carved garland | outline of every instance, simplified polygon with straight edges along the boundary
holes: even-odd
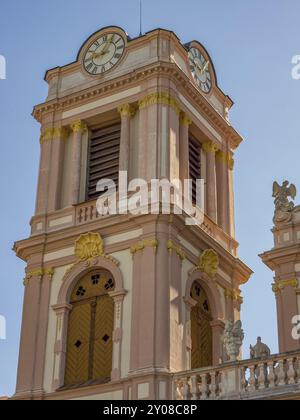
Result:
[[[47,141],[56,140],[67,140],[69,133],[69,131],[67,127],[57,126],[59,127],[46,128],[42,133],[40,139],[40,143],[41,145],[45,143]]]

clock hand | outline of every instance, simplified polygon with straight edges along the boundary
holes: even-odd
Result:
[[[207,70],[210,63],[209,62],[208,60],[205,65],[202,69],[201,74],[202,74]]]

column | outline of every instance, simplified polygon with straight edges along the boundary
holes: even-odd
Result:
[[[56,339],[54,353],[55,353],[54,360],[54,365],[53,378],[52,391],[54,392],[58,389],[64,385],[64,379],[66,358],[67,340],[67,334],[68,322],[69,314],[72,309],[72,306],[68,304],[54,305],[52,308],[57,314]]]
[[[184,180],[189,179],[189,128],[192,122],[185,113],[181,113],[180,120],[180,142],[179,146],[180,174],[180,179],[184,187]]]
[[[217,199],[218,219],[218,224],[225,232],[229,233],[229,209],[228,186],[228,164],[227,153],[221,150],[216,153],[216,160],[217,182],[217,193],[218,201]]]
[[[48,211],[52,212],[60,208],[60,202],[62,185],[63,165],[64,152],[65,144],[65,140],[67,140],[69,132],[67,128],[63,127],[56,127],[53,132],[52,154],[51,159],[50,182],[49,188]]]
[[[83,134],[87,131],[87,125],[83,121],[79,120],[71,124],[72,136],[71,168],[71,173],[72,175],[70,188],[69,205],[71,206],[79,203],[79,199],[80,188],[81,170],[81,160],[82,138]]]
[[[229,228],[228,232],[234,239],[235,235],[235,217],[234,196],[234,160],[232,152],[229,152],[227,157],[228,169],[227,176],[228,174],[228,186],[229,194],[228,192],[229,206]]]
[[[46,350],[47,335],[47,331],[49,312],[49,308],[51,289],[51,284],[54,270],[50,268],[43,270],[43,276],[41,284],[40,300],[38,321],[38,325],[36,345],[36,355],[34,371],[34,381],[33,386],[35,396],[42,396],[44,393],[43,383],[44,379],[45,358]]]
[[[122,326],[123,322],[122,317],[123,319],[123,304],[126,293],[125,289],[120,291],[114,292],[109,293],[110,297],[112,297],[114,301],[114,320],[113,343],[113,360],[111,376],[111,381],[117,381],[121,379],[121,356],[123,331]]]
[[[121,128],[120,151],[120,159],[119,170],[129,172],[130,164],[130,130],[131,120],[135,115],[135,109],[129,104],[124,104],[117,109],[121,117]]]
[[[214,366],[218,366],[219,364],[224,362],[223,357],[223,352],[222,337],[224,333],[225,325],[223,321],[219,320],[216,320],[211,322],[212,333],[213,337],[213,364]]]
[[[22,324],[20,345],[20,349],[18,370],[16,392],[17,396],[26,395],[30,398],[32,394],[36,354],[36,349],[39,315],[40,305],[41,283],[43,272],[40,268],[31,272],[27,271],[26,277],[24,281],[25,290],[23,306]]]
[[[207,172],[206,187],[207,215],[213,222],[217,223],[217,197],[216,174],[216,154],[218,147],[213,141],[209,141],[203,144],[203,149],[206,153],[207,158],[206,162]]]
[[[38,187],[36,203],[36,215],[46,214],[47,210],[48,190],[50,175],[51,150],[51,146],[53,135],[53,128],[47,128],[42,131],[40,139],[41,148],[40,157],[39,177],[38,182]]]

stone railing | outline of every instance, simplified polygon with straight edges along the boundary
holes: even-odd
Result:
[[[216,368],[202,369],[174,375],[173,386],[173,400],[216,400],[261,399],[292,398],[296,395],[300,400],[300,350],[297,352],[289,353],[281,355],[273,356],[265,360],[255,360],[224,364]]]

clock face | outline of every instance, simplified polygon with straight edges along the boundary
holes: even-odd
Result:
[[[204,93],[208,93],[211,91],[212,85],[211,75],[210,68],[211,65],[209,61],[205,59],[203,55],[198,49],[193,47],[190,50],[188,54],[190,67],[194,79],[199,87]]]
[[[92,75],[99,75],[103,74],[112,68],[118,63],[122,56],[124,52],[125,48],[125,42],[123,38],[118,34],[110,33],[102,36],[97,39],[89,48],[85,55],[84,60],[84,67],[87,72]]]

